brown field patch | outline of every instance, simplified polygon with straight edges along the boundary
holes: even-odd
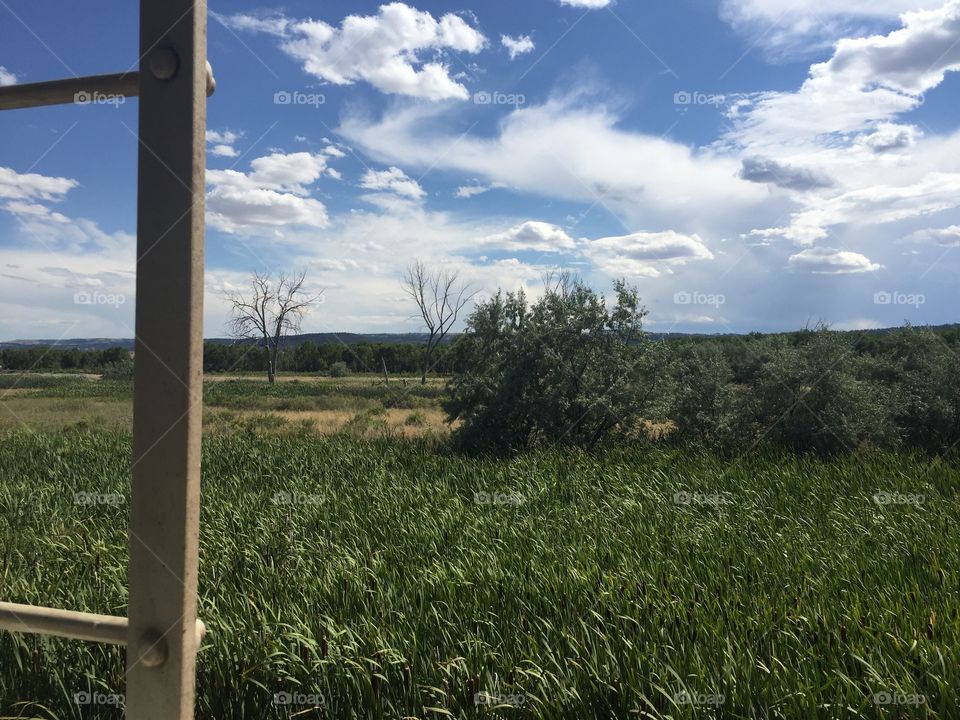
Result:
[[[429,434],[445,434],[450,431],[444,412],[437,408],[425,408],[416,410],[391,408],[375,414],[347,410],[285,411],[271,410],[270,415],[280,417],[292,424],[310,423],[317,434],[327,435],[342,431],[352,424],[363,434],[373,434],[385,430],[391,434],[409,437],[417,437]],[[248,418],[262,417],[263,413],[252,411],[239,411],[238,415]],[[358,418],[364,419],[357,423]]]

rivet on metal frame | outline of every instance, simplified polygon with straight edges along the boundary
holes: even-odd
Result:
[[[143,634],[140,641],[138,651],[138,660],[143,666],[152,668],[162,666],[166,661],[168,653],[167,644],[162,634],[155,630],[151,630]]]
[[[151,72],[156,79],[163,80],[169,80],[176,76],[179,66],[179,58],[176,52],[171,48],[166,47],[156,49],[151,53],[148,62]]]

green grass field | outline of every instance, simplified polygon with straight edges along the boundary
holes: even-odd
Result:
[[[318,434],[312,427],[281,420],[210,429],[204,440],[200,613],[209,629],[198,667],[198,717],[203,718],[833,718],[955,718],[960,716],[960,499],[957,466],[903,454],[870,453],[827,461],[761,453],[735,461],[665,445],[589,454],[558,450],[503,459],[463,457],[450,450],[440,434],[409,439],[395,432]],[[125,614],[130,435],[124,428],[25,428],[19,423],[0,430],[0,599],[117,615]],[[96,644],[0,633],[0,717],[120,718],[117,707],[75,704],[75,693],[123,693],[123,652]],[[386,406],[372,384],[355,381],[327,388],[208,383],[204,393],[224,412],[286,398],[354,397],[350,410]],[[37,382],[36,393],[17,400],[92,400],[87,384]],[[409,394],[410,409],[434,402],[439,389]]]

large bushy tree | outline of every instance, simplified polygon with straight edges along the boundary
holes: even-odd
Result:
[[[455,372],[449,384],[450,397],[445,406],[451,420],[460,422],[455,435],[467,448],[504,451],[535,446],[571,445],[589,449],[616,436],[627,436],[640,433],[642,421],[650,417],[657,391],[667,384],[666,375],[658,372],[662,359],[661,346],[651,341],[641,329],[645,311],[640,307],[637,291],[620,281],[615,286],[615,303],[608,308],[605,298],[568,274],[550,278],[544,295],[531,305],[523,292],[500,294],[477,306],[453,348]]]

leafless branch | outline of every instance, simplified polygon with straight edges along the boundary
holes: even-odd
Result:
[[[436,346],[442,342],[456,323],[463,308],[475,294],[468,283],[462,282],[458,271],[439,269],[432,270],[419,260],[415,260],[408,267],[403,278],[402,285],[404,292],[415,302],[421,318],[428,332],[427,348],[420,382],[425,383],[427,373],[431,366],[431,360]]]
[[[260,341],[268,350],[268,378],[272,383],[275,379],[279,353],[285,336],[299,333],[304,314],[321,296],[308,294],[304,288],[306,273],[302,271],[292,275],[280,274],[275,281],[269,274],[256,272],[251,275],[249,294],[238,292],[227,292],[226,296],[231,305],[231,318],[228,324],[228,332],[233,338]]]

